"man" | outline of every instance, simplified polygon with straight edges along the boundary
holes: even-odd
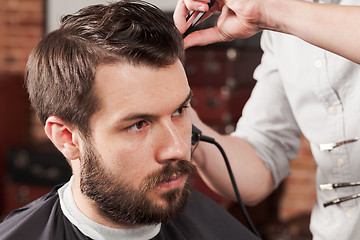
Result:
[[[26,81],[31,102],[44,126],[47,136],[63,154],[71,166],[73,175],[69,182],[34,202],[10,214],[0,226],[0,239],[201,239],[256,239],[251,233],[221,208],[198,193],[192,192],[190,197],[189,176],[197,170],[191,160],[191,124],[187,109],[192,95],[181,63],[184,54],[181,35],[161,11],[152,5],[137,1],[123,1],[107,5],[96,5],[85,8],[76,13],[63,17],[61,27],[44,38],[33,51],[27,64]]]
[[[300,137],[302,133],[309,141],[314,158],[318,166],[317,173],[317,198],[311,216],[310,229],[315,240],[359,239],[360,233],[358,225],[360,219],[359,191],[360,169],[359,157],[360,153],[359,103],[360,99],[360,66],[339,56],[314,46],[294,36],[272,31],[263,31],[261,45],[264,52],[261,62],[253,75],[257,82],[250,98],[245,106],[235,132],[228,136],[222,136],[206,126],[194,116],[194,123],[203,133],[216,139],[224,148],[227,153],[237,180],[238,186],[244,201],[249,204],[255,204],[265,198],[290,173],[289,161],[297,156],[300,146]],[[266,27],[287,33],[292,33],[314,44],[319,43],[319,36],[329,32],[329,28],[323,29],[318,27],[327,24],[326,18],[309,8],[322,9],[319,4],[288,0],[253,1],[241,0],[218,0],[211,11],[221,11],[217,25],[212,28],[191,34],[184,40],[188,46],[195,44],[201,45],[222,39],[227,40],[249,36]],[[216,157],[217,151],[208,145],[200,143],[193,158],[201,174],[209,185],[223,195],[230,197],[234,195],[229,182],[225,177],[226,169],[219,164],[221,156]],[[175,23],[183,33],[188,25],[184,20],[188,10],[208,10],[205,0],[179,0],[174,16]],[[316,2],[349,5],[359,5],[359,1],[349,0],[315,1]],[[301,15],[304,10],[310,11],[310,19],[317,19],[313,27],[306,18],[307,14]],[[336,9],[345,9],[326,6],[329,13],[334,14]],[[339,24],[348,18],[339,18],[329,15]],[[352,28],[344,27],[337,32],[352,32]],[[321,32],[307,37],[306,32],[313,33],[315,28]],[[341,47],[335,49],[328,45],[329,50],[342,52]],[[334,37],[328,40],[338,42],[341,37],[335,41],[336,34],[332,33]],[[359,61],[346,52],[344,56]],[[304,17],[306,25],[302,24],[300,16]],[[356,55],[356,49],[350,48]]]

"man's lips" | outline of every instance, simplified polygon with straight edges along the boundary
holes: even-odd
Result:
[[[183,175],[179,173],[175,173],[173,174],[172,174],[169,180],[164,180],[157,184],[157,187],[161,189],[172,189],[177,188],[182,185],[182,184],[184,180],[184,175]]]

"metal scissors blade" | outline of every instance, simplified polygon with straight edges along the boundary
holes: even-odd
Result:
[[[197,24],[202,17],[204,16],[205,12],[200,12],[196,17],[192,23],[189,27],[185,32],[183,35],[183,38],[185,38],[193,29]],[[216,0],[210,0],[208,4],[209,8],[209,9],[215,4]],[[186,19],[186,21],[188,21],[194,13],[194,11],[190,11],[187,16]]]

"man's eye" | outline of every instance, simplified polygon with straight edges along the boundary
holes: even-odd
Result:
[[[177,116],[182,115],[185,110],[190,106],[186,105],[184,106],[183,106],[174,112],[173,116]]]
[[[148,125],[146,121],[140,121],[130,126],[128,129],[132,131],[138,131],[142,129],[144,127]]]

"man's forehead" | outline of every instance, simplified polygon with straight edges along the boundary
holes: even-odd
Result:
[[[104,108],[104,110],[122,113],[139,111],[144,112],[146,109],[148,113],[159,111],[163,111],[167,106],[171,109],[175,107],[174,111],[184,101],[190,96],[190,90],[185,73],[181,63],[179,62],[163,68],[155,68],[140,66],[135,66],[127,64],[121,64],[103,65],[99,67],[95,79],[95,93],[98,97],[100,102],[100,109]]]
[[[134,90],[135,91],[142,87],[140,86],[145,86],[149,84],[153,85],[155,87],[159,85],[163,87],[159,89],[165,89],[168,87],[175,87],[179,83],[188,84],[185,72],[183,66],[179,60],[173,64],[168,66],[160,67],[141,65],[136,65],[124,62],[119,62],[111,64],[101,64],[97,67],[95,77],[95,87],[101,89],[105,89],[110,90],[105,86],[110,86],[106,83],[111,83],[121,85],[122,88],[128,87],[129,83]],[[164,80],[168,83],[169,84],[164,84]]]

